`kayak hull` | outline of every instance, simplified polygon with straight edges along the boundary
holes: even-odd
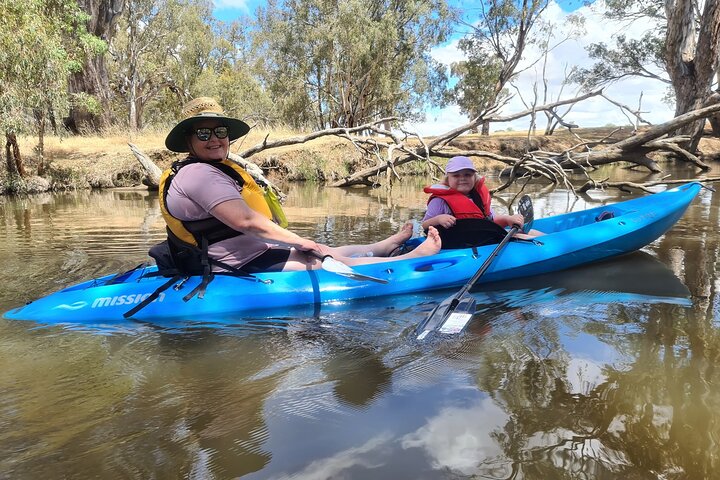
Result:
[[[132,319],[201,319],[207,316],[227,316],[262,310],[274,310],[301,305],[323,304],[461,286],[477,271],[495,246],[491,245],[475,249],[447,250],[433,256],[353,267],[359,273],[388,280],[387,284],[355,280],[322,270],[291,272],[272,272],[257,274],[255,280],[217,274],[201,300],[196,296],[187,301],[182,300],[201,280],[194,276],[183,284],[168,288],[155,300],[133,315]],[[478,283],[494,282],[554,272],[624,254],[641,248],[660,237],[680,219],[701,188],[700,183],[690,183],[663,192],[611,205],[536,220],[533,227],[547,234],[534,241],[512,241],[497,256]],[[146,298],[166,282],[167,278],[147,276],[155,267],[142,267],[123,273],[99,278],[66,288],[2,314],[5,319],[34,321],[42,323],[78,323],[123,321],[125,313]],[[595,220],[602,212],[610,212],[614,217],[601,221]]]

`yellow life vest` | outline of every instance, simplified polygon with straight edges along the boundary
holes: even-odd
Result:
[[[213,217],[207,219],[195,221],[182,221],[171,215],[167,209],[166,202],[170,184],[177,173],[181,168],[190,164],[200,162],[200,160],[190,158],[183,161],[176,162],[162,174],[159,187],[160,195],[159,199],[161,212],[169,230],[179,239],[191,245],[200,246],[200,237],[205,236],[208,240],[208,244],[243,234],[231,228]],[[231,161],[227,159],[220,162],[204,162],[218,169],[230,177],[242,187],[240,192],[243,200],[254,210],[269,219],[273,220],[273,215],[265,197],[265,192],[243,168]]]

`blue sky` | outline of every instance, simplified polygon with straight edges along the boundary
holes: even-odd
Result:
[[[231,21],[239,17],[246,16],[254,16],[254,13],[258,6],[266,4],[264,0],[215,0],[215,8],[214,12],[216,17],[225,21]],[[583,6],[583,0],[558,0],[557,3],[564,11],[570,12],[574,11]],[[478,2],[458,0],[450,0],[450,3],[456,5],[476,5]]]
[[[554,0],[544,12],[545,20],[557,25],[557,31],[562,32],[568,14],[575,12],[586,17],[586,32],[581,36],[565,43],[549,54],[545,77],[549,85],[547,102],[571,98],[580,94],[577,86],[562,86],[566,70],[573,66],[589,67],[593,62],[587,55],[585,48],[592,43],[612,43],[613,37],[620,33],[630,38],[639,38],[647,31],[658,27],[648,21],[631,23],[615,24],[602,17],[603,0],[593,0],[589,6],[582,0]],[[640,106],[645,119],[655,124],[667,121],[673,117],[672,108],[665,103],[667,88],[662,82],[645,79],[628,79],[605,88],[604,93],[613,100],[633,108]],[[609,125],[626,125],[635,120],[629,117],[605,99],[595,97],[573,107],[564,119],[583,127],[591,127]],[[524,62],[527,69],[514,80],[513,97],[500,113],[506,115],[525,110],[535,89],[543,83],[542,67],[532,63],[540,57],[539,53],[526,49]],[[403,126],[424,135],[437,135],[448,131],[468,122],[468,118],[460,113],[458,107],[450,106],[445,108],[427,110],[426,121]],[[263,0],[215,0],[215,16],[227,22],[242,16],[252,16],[259,5],[265,5]],[[446,43],[431,50],[431,55],[449,68],[450,63],[464,59],[461,52],[457,48],[458,34]],[[526,130],[529,125],[529,117],[511,123],[493,124],[491,130],[507,129]],[[454,5],[477,8],[477,1],[466,0],[451,0]],[[543,119],[538,125],[538,129],[544,129]]]

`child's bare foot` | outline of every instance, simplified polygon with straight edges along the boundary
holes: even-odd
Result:
[[[442,244],[440,236],[436,228],[432,226],[429,226],[426,240],[412,251],[406,254],[407,258],[417,257],[431,255],[438,253],[440,251]]]

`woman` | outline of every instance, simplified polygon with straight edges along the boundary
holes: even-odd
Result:
[[[499,242],[506,233],[504,229],[516,225],[523,225],[525,219],[519,214],[514,215],[494,214],[491,205],[491,196],[484,181],[470,159],[464,156],[456,156],[449,160],[445,170],[446,174],[441,184],[423,188],[425,192],[431,194],[421,226],[427,230],[434,227],[439,228],[443,239],[444,248],[461,248]],[[515,238],[530,239],[543,233],[532,229],[528,234],[516,234]]]
[[[228,160],[230,142],[246,134],[250,128],[242,121],[225,115],[220,105],[213,98],[203,97],[191,101],[183,107],[183,119],[168,134],[164,145],[171,151],[189,153],[188,158],[175,164],[163,174],[160,184],[161,208],[168,227],[168,238],[175,261],[189,259],[190,270],[198,270],[201,263],[209,261],[215,271],[236,269],[245,272],[280,271],[320,269],[323,256],[329,255],[350,266],[416,257],[438,253],[442,244],[435,228],[428,230],[428,239],[408,254],[383,259],[412,236],[412,224],[407,224],[396,234],[382,241],[369,245],[346,246],[333,248],[299,236],[275,223],[262,191],[249,174],[238,165]]]

